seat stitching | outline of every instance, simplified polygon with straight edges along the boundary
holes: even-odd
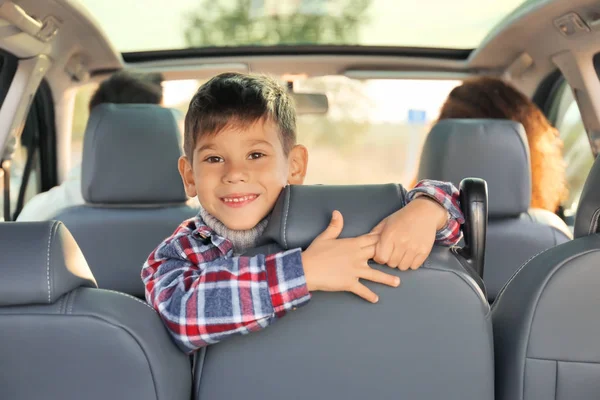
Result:
[[[82,313],[84,314],[73,314],[73,318],[77,317],[78,318],[88,318],[98,320],[122,330],[137,344],[139,349],[142,353],[148,366],[152,383],[153,383],[155,395],[155,399],[159,398],[158,393],[159,395],[157,384],[156,372],[154,371],[148,355],[148,352],[145,347],[136,336],[130,328],[124,325],[112,321],[103,317],[104,316],[93,315]],[[100,290],[99,288],[94,290]]]
[[[157,311],[149,304],[136,297],[126,293],[120,292],[113,290],[107,289],[103,289],[101,288],[100,290],[117,294],[123,296],[127,297],[136,301],[146,306],[155,312]]]
[[[51,295],[50,274],[50,252],[53,233],[55,226],[59,223],[56,221],[54,221],[50,228],[48,240],[47,251],[47,262],[46,271],[47,277],[48,299],[48,303],[51,304]]]
[[[490,313],[491,308],[487,300],[483,294],[482,290],[472,277],[466,278],[463,274],[453,270],[441,268],[439,268],[431,264],[431,262],[425,259],[423,266],[428,269],[452,274],[456,276],[469,286],[474,293],[482,300],[482,303],[486,309],[485,312],[486,319]]]
[[[505,289],[515,278],[518,273],[529,263],[535,258],[549,250],[553,249],[555,247],[550,247],[539,252],[531,257],[525,262],[515,271],[511,277],[504,285],[500,291],[497,295],[495,300],[494,302],[498,301],[498,300],[505,290]]]
[[[289,204],[291,201],[291,188],[289,188],[288,192],[286,195],[286,206],[284,214],[283,235],[283,242],[286,249],[288,249],[287,238],[287,222],[289,211]]]
[[[591,220],[589,229],[588,234],[591,234],[596,233],[596,232],[598,228],[598,220],[600,216],[600,208],[596,209],[592,216],[592,220]]]
[[[524,364],[528,357],[527,354],[528,354],[531,342],[531,335],[533,323],[539,310],[538,305],[543,294],[550,282],[558,272],[561,269],[572,261],[577,259],[581,257],[598,251],[596,248],[591,250],[585,251],[563,260],[551,270],[549,275],[545,277],[545,279],[540,289],[535,295],[534,301],[535,303],[533,307],[533,313],[530,320],[527,323],[527,335],[525,351]],[[523,385],[523,396],[524,394],[525,388]]]
[[[69,308],[67,312],[68,314],[72,314],[75,302],[75,298],[78,291],[77,290],[73,290],[71,294],[71,300]]]
[[[590,360],[589,361],[583,360],[573,360],[559,359],[555,359],[540,357],[531,356],[527,356],[526,359],[530,360],[543,361],[558,362],[563,363],[584,364],[593,364],[597,365],[600,364],[600,361],[596,361]]]

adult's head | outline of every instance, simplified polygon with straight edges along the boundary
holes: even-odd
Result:
[[[507,119],[521,123],[524,127],[527,135],[530,151],[532,178],[532,188],[531,207],[545,209],[555,213],[567,194],[565,166],[562,154],[563,143],[556,129],[552,126],[538,107],[522,93],[506,82],[500,79],[489,77],[479,77],[466,80],[451,91],[440,111],[439,120],[455,118],[478,118]]]
[[[115,73],[110,77],[101,83],[89,102],[89,107],[90,111],[97,105],[105,103],[117,103],[134,104],[138,103],[147,104],[161,104],[163,96],[162,82],[163,80],[161,73],[146,73],[123,70]]]

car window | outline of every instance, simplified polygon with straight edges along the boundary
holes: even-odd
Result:
[[[565,216],[570,217],[574,216],[578,205],[583,186],[594,161],[594,159],[578,106],[569,87],[567,87],[562,92],[559,105],[557,120],[555,124],[564,143],[563,153],[566,164],[566,169],[567,181],[569,189],[569,195],[563,205]]]
[[[298,141],[308,147],[310,161],[306,180],[306,184],[368,184],[394,182],[409,185],[416,176],[421,149],[432,122],[437,118],[440,108],[448,94],[461,81],[449,80],[356,80],[341,76],[326,76],[298,79],[294,81],[294,90],[298,92],[325,93],[328,97],[329,111],[325,114],[302,114],[298,116]],[[82,140],[88,116],[88,102],[95,89],[96,85],[88,85],[80,89],[77,95],[73,124],[72,149],[72,166],[81,161]],[[192,80],[164,81],[164,106],[178,109],[183,116],[195,91],[204,81]],[[183,117],[179,125],[183,132]]]

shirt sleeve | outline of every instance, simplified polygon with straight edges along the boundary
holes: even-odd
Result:
[[[175,235],[161,244],[149,257],[142,270],[146,299],[158,312],[175,342],[184,352],[190,353],[202,347],[219,342],[233,335],[244,334],[263,329],[290,310],[305,304],[310,300],[303,269],[300,248],[270,255],[259,255],[251,257],[221,257],[213,259],[217,247],[205,244],[193,234],[180,236]]]
[[[461,210],[459,200],[459,191],[452,183],[433,180],[422,180],[411,190],[407,194],[406,198],[408,203],[420,195],[428,196],[437,202],[447,210],[449,216],[448,221],[445,226],[436,232],[436,244],[449,246],[454,245],[462,238],[462,232],[459,226],[464,223],[464,216]]]

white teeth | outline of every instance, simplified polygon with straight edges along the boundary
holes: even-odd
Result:
[[[256,197],[255,195],[250,195],[252,196],[246,196],[235,198],[223,198],[223,201],[227,203],[236,202],[242,202],[247,201]]]

